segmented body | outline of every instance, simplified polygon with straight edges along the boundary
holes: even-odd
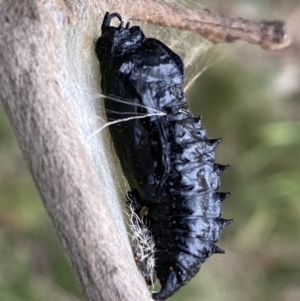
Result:
[[[215,163],[215,149],[221,139],[209,140],[199,118],[194,118],[186,104],[186,98],[182,88],[184,77],[184,66],[180,57],[158,40],[145,37],[139,26],[124,26],[120,15],[106,13],[102,26],[102,34],[96,45],[96,51],[100,64],[102,78],[101,85],[104,95],[126,101],[120,102],[105,98],[105,107],[109,121],[150,113],[154,110],[166,112],[166,116],[154,116],[117,123],[109,127],[113,141],[124,173],[132,190],[131,195],[136,205],[136,213],[143,206],[148,207],[147,223],[155,242],[155,270],[162,287],[159,293],[153,294],[155,300],[164,300],[189,281],[199,270],[203,262],[214,253],[224,253],[213,243],[218,241],[222,228],[231,221],[220,218],[222,211],[222,201],[229,194],[217,192],[220,182],[220,173],[227,167]],[[110,26],[111,18],[118,17],[121,23],[118,28]]]

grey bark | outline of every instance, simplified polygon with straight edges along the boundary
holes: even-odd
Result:
[[[151,300],[150,295],[143,280],[137,270],[129,246],[121,211],[117,201],[111,207],[109,198],[104,193],[104,178],[99,178],[95,167],[101,158],[93,157],[93,144],[86,141],[86,132],[97,122],[82,123],[87,111],[91,112],[95,103],[85,104],[89,97],[78,90],[84,90],[89,79],[87,70],[84,76],[77,74],[85,63],[88,69],[96,69],[91,74],[91,88],[99,85],[98,63],[94,60],[89,61],[93,48],[93,40],[96,36],[91,23],[85,14],[81,25],[75,14],[80,12],[62,1],[39,1],[29,0],[2,3],[0,17],[2,26],[0,40],[0,67],[1,99],[37,187],[43,199],[44,204],[87,300]],[[82,26],[88,30],[84,38],[76,36],[83,32]],[[98,26],[97,35],[101,32]]]

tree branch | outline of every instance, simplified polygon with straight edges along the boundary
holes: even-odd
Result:
[[[165,2],[161,0],[154,0],[146,5],[135,6],[132,12],[133,18],[139,20],[145,20],[149,23],[181,29],[195,32],[214,43],[220,43],[224,42],[229,43],[239,40],[258,45],[267,50],[280,50],[284,49],[290,45],[291,41],[286,31],[284,22],[280,21],[254,21],[226,16],[214,13],[207,9],[189,9],[170,3]]]
[[[66,45],[66,41],[71,42],[72,33],[79,32],[71,25],[66,23],[69,12],[67,7],[60,7],[58,2],[49,2],[43,6],[37,4],[38,1],[29,0],[20,2],[11,1],[10,6],[2,4],[0,16],[2,26],[0,44],[1,65],[0,70],[1,98],[25,158],[28,164],[47,211],[51,219],[87,300],[146,300],[150,300],[150,295],[142,278],[136,268],[129,246],[120,208],[117,204],[118,213],[113,213],[109,202],[102,189],[105,184],[98,179],[94,168],[96,159],[92,161],[84,135],[85,129],[79,128],[80,123],[76,116],[75,108],[79,103],[72,96],[72,89],[76,84],[76,77],[66,79],[62,78],[73,72],[70,61],[75,59],[65,50],[71,50]],[[82,109],[78,106],[78,113],[84,113],[92,105],[85,105]],[[117,215],[122,226],[118,228],[115,217]],[[99,78],[94,70],[95,83],[99,84]],[[100,69],[95,60],[94,69]],[[76,62],[77,69],[80,63]],[[89,48],[93,48],[92,42]],[[76,45],[81,49],[81,45]]]

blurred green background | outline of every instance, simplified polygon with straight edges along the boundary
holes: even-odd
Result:
[[[188,98],[195,115],[203,114],[203,122],[211,137],[224,137],[224,142],[218,147],[217,162],[232,165],[222,176],[222,191],[232,191],[232,196],[224,202],[224,218],[234,218],[234,223],[225,229],[218,245],[227,251],[225,255],[215,255],[206,262],[197,276],[170,299],[174,301],[219,300],[243,301],[264,300],[296,301],[300,300],[300,144],[300,34],[296,32],[300,27],[300,2],[291,0],[283,1],[215,0],[189,3],[196,6],[200,4],[223,13],[257,19],[287,19],[289,29],[294,39],[293,45],[283,52],[273,53],[267,52],[256,46],[235,44],[231,45],[219,45],[210,49],[216,63],[201,75],[188,92]],[[31,178],[4,113],[0,107],[0,301],[46,301],[55,300],[60,301],[83,300]]]

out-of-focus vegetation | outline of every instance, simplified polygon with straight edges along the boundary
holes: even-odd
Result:
[[[70,268],[65,259],[49,220],[20,151],[7,119],[1,107],[0,116],[0,236],[0,301],[48,301],[52,300],[63,301],[75,301],[80,295]]]
[[[203,122],[211,137],[223,137],[224,141],[218,148],[217,162],[232,165],[222,176],[222,191],[232,191],[232,196],[224,202],[224,218],[234,218],[234,223],[226,228],[218,245],[227,251],[225,255],[215,255],[204,264],[200,273],[193,280],[170,299],[191,301],[202,300],[223,300],[238,301],[269,300],[296,301],[300,300],[300,126],[300,38],[295,37],[295,42],[290,49],[277,53],[266,52],[255,46],[233,44],[229,47],[222,45],[217,46],[213,55],[216,61],[225,54],[225,58],[210,68],[197,80],[188,94],[194,113],[203,115]],[[0,300],[5,301],[70,301],[82,299],[70,270],[28,171],[6,118],[1,110],[0,117]],[[281,18],[287,20],[292,33],[297,32],[300,26],[300,1],[250,1],[201,1],[206,6],[230,14],[260,19]]]
[[[300,300],[300,165],[300,40],[296,33],[300,25],[300,1],[218,1],[214,5],[226,14],[241,15],[258,19],[278,18],[287,20],[287,24],[294,39],[294,44],[286,51],[275,53],[267,52],[256,46],[246,45],[239,47],[235,44],[229,46],[217,45],[214,55],[216,60],[223,56],[224,58],[205,72],[194,84],[188,96],[195,115],[199,114],[203,115],[203,122],[211,137],[223,137],[224,141],[218,148],[217,162],[225,164],[229,163],[232,167],[222,175],[222,191],[232,191],[232,196],[224,201],[224,218],[234,218],[234,223],[224,229],[218,245],[226,250],[226,254],[211,257],[203,266],[201,271],[189,285],[181,289],[171,300],[229,300],[233,301],[274,300],[295,301]],[[204,6],[212,5],[212,1],[205,1]]]

